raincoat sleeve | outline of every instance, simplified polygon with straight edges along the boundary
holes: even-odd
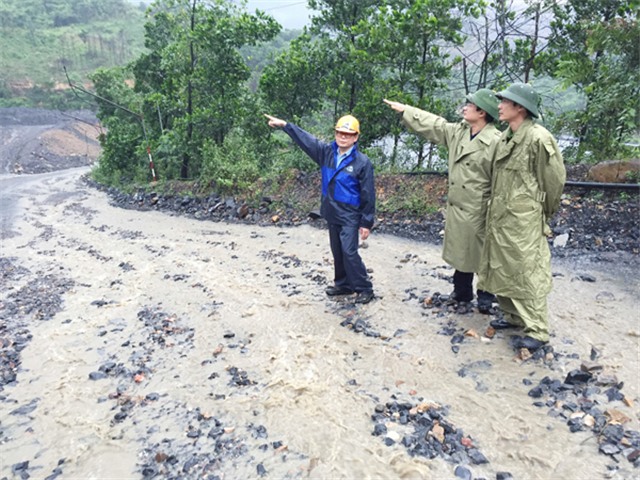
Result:
[[[375,188],[373,167],[370,161],[367,161],[365,167],[363,168],[360,180],[360,210],[361,214],[360,227],[370,229],[374,226],[375,212]]]
[[[417,134],[433,143],[449,146],[457,131],[460,128],[458,124],[447,122],[444,118],[414,107],[407,106],[403,112],[402,123]]]
[[[287,123],[283,129],[298,146],[316,163],[322,167],[326,149],[331,147],[326,143],[321,141],[314,136],[297,126],[291,123]]]
[[[559,207],[562,194],[566,178],[566,172],[563,161],[562,155],[553,137],[550,137],[543,140],[538,150],[537,169],[536,173],[540,189],[543,194],[543,207],[545,216],[548,220],[555,214]]]

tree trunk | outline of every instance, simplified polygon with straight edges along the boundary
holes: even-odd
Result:
[[[189,44],[190,54],[190,72],[187,87],[187,112],[186,110],[188,121],[186,135],[186,148],[183,153],[181,168],[181,179],[187,179],[189,174],[190,158],[189,148],[192,144],[193,130],[193,121],[192,117],[193,109],[193,86],[191,76],[192,78],[196,60],[193,40],[190,40]],[[193,0],[190,27],[192,33],[195,29],[195,19],[197,0]]]

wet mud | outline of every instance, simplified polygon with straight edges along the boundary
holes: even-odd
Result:
[[[2,439],[5,460],[1,474],[7,478],[426,478],[533,478],[586,478],[633,478],[638,469],[637,276],[604,271],[601,263],[554,262],[555,289],[550,298],[552,342],[534,354],[512,349],[507,334],[487,328],[492,315],[479,315],[475,302],[460,305],[448,300],[452,270],[442,262],[438,246],[375,233],[362,251],[374,283],[377,298],[368,305],[355,305],[352,296],[326,298],[324,288],[331,283],[332,268],[325,230],[308,225],[290,228],[203,221],[151,211],[124,210],[109,204],[109,197],[84,183],[79,172],[67,172],[34,179],[22,188],[27,195],[3,243],[2,272]]]

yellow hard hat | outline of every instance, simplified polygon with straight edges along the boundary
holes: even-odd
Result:
[[[360,125],[358,120],[354,117],[350,115],[347,115],[340,118],[337,122],[335,128],[336,131],[348,133],[355,133],[360,134]]]

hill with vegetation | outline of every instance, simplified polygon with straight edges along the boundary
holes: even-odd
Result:
[[[43,106],[56,107],[73,102],[72,92],[64,92],[68,85],[64,70],[65,66],[73,81],[85,81],[89,73],[100,67],[112,67],[126,64],[144,52],[144,4],[135,5],[125,0],[4,0],[0,4],[0,38],[3,68],[0,74],[0,106]]]

